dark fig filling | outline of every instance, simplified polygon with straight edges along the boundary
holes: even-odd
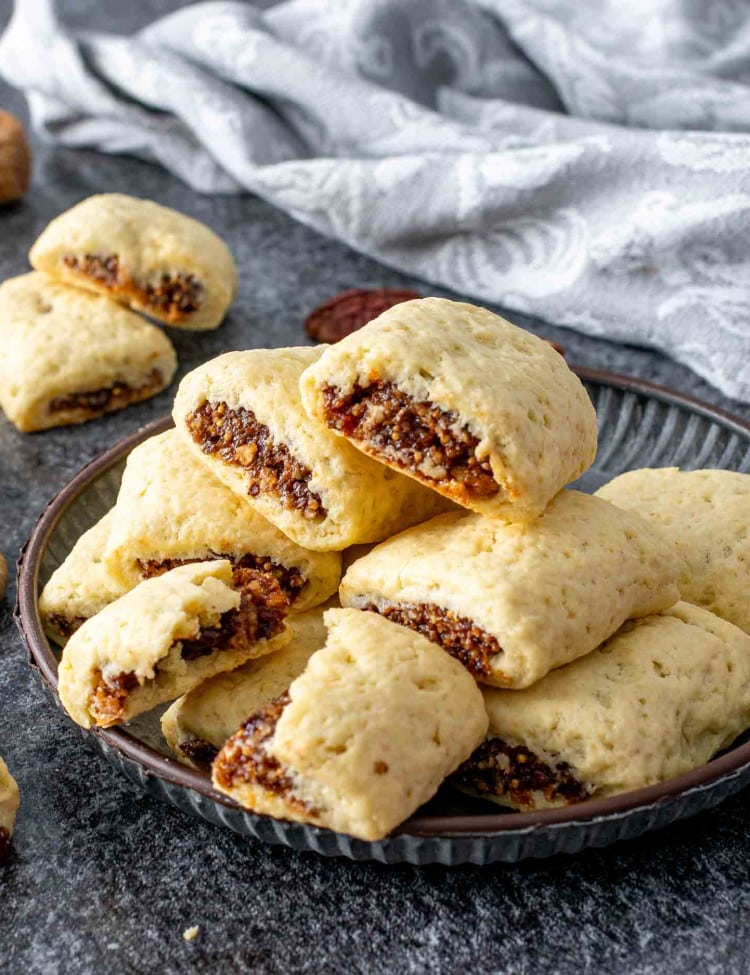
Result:
[[[378,380],[365,387],[356,384],[349,393],[343,394],[340,389],[330,386],[324,388],[325,419],[328,426],[341,432],[373,454],[417,476],[424,482],[459,501],[489,499],[499,492],[488,458],[480,459],[475,455],[480,440],[463,425],[456,413],[444,410],[429,401],[416,401],[391,382]]]
[[[100,284],[116,296],[120,295],[127,300],[135,301],[169,323],[178,323],[200,308],[204,298],[203,286],[193,274],[171,274],[163,273],[153,282],[139,283],[134,281],[121,269],[118,254],[104,255],[86,254],[82,256],[66,255],[62,260],[68,268]]]
[[[90,391],[70,393],[56,397],[49,402],[48,409],[50,414],[75,410],[95,415],[118,409],[147,397],[156,390],[160,390],[164,385],[163,375],[159,369],[153,368],[149,373],[145,382],[136,388],[124,382],[117,382],[111,386]]]
[[[492,673],[491,660],[503,651],[496,638],[469,619],[433,604],[399,604],[379,606],[371,603],[357,608],[377,613],[392,621],[420,633],[455,657],[477,678],[486,677]]]
[[[531,810],[536,808],[540,792],[548,803],[562,806],[584,801],[592,796],[594,789],[578,780],[569,764],[563,761],[550,766],[524,746],[512,746],[499,737],[490,737],[479,746],[468,760],[461,765],[451,778],[453,784],[481,796],[507,797],[514,805]]]
[[[195,637],[180,640],[180,656],[188,662],[216,652],[248,650],[262,639],[270,639],[282,631],[290,600],[272,576],[253,569],[237,569],[234,573],[234,586],[240,590],[240,606],[223,614],[215,626],[202,628]],[[100,724],[112,725],[121,721],[129,694],[141,684],[135,673],[122,673],[112,678],[104,678],[101,673],[90,698],[89,709]],[[154,680],[159,678],[159,668],[157,664]]]
[[[290,703],[290,693],[286,692],[259,709],[247,719],[236,733],[225,743],[214,762],[213,770],[216,781],[222,788],[231,789],[239,783],[253,784],[269,792],[284,796],[286,801],[310,815],[316,815],[314,811],[294,793],[294,784],[286,768],[265,750],[264,744],[273,737],[276,727],[285,707]]]
[[[213,553],[208,557],[182,559],[138,560],[138,565],[143,578],[152,578],[180,566],[210,559],[227,559],[232,562],[233,569],[252,569],[272,576],[289,599],[290,603],[294,602],[305,585],[307,580],[297,568],[285,566],[273,560],[268,556],[260,556],[249,553],[238,559],[226,554]]]
[[[252,411],[244,408],[232,409],[224,402],[213,403],[205,402],[199,407],[187,415],[186,424],[190,435],[206,454],[217,455],[227,463],[240,467],[248,473],[247,492],[253,498],[265,493],[275,496],[286,509],[299,511],[308,520],[321,520],[327,515],[319,495],[309,489],[312,471],[296,459],[285,444],[275,442],[268,427],[259,422]]]
[[[212,763],[218,753],[218,749],[205,739],[197,738],[195,739],[187,739],[179,743],[177,747],[181,753],[199,768],[205,771],[209,771]]]
[[[47,621],[49,626],[59,633],[62,638],[66,640],[86,622],[87,617],[79,616],[69,617],[59,613],[52,613],[47,616]]]

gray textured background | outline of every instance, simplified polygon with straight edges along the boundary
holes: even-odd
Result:
[[[40,972],[425,972],[471,970],[520,973],[561,972],[740,972],[750,970],[748,793],[693,821],[611,850],[517,867],[454,870],[356,865],[262,847],[135,794],[55,710],[26,666],[25,653],[10,618],[14,587],[0,610],[0,748],[23,789],[14,857],[0,875],[0,969],[3,973]],[[206,221],[227,238],[241,269],[240,294],[228,320],[216,334],[171,334],[180,353],[181,373],[225,349],[300,342],[305,311],[332,293],[351,286],[420,285],[319,236],[253,198],[201,198],[155,168],[130,160],[66,151],[51,152],[36,144],[34,187],[24,203],[0,211],[0,279],[24,271],[28,246],[50,217],[92,192],[115,190],[148,196]],[[78,468],[123,435],[168,410],[170,391],[151,401],[85,427],[24,437],[0,418],[0,546],[13,561],[42,507]],[[647,352],[578,337],[560,329],[538,325],[538,332],[563,342],[572,361],[621,370],[664,383],[742,413],[683,368]],[[60,7],[74,24],[127,31],[176,6],[165,0],[65,0]],[[0,84],[0,106],[26,115],[21,99]],[[181,931],[192,923],[202,926],[198,941],[184,944]],[[10,14],[9,0],[0,0],[0,29]]]

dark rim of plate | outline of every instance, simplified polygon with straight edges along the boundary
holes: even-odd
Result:
[[[603,799],[594,799],[567,807],[528,813],[510,811],[475,815],[417,816],[406,821],[393,833],[421,837],[471,836],[485,837],[508,831],[585,822],[602,817],[617,816],[667,800],[694,788],[704,786],[750,763],[750,744],[748,740],[698,768],[662,783]],[[60,707],[57,691],[57,662],[42,628],[37,605],[37,591],[42,558],[50,538],[65,511],[97,477],[121,460],[140,442],[171,427],[171,419],[166,417],[153,422],[118,442],[83,468],[57,495],[42,512],[18,561],[18,590],[15,619],[29,652],[30,665],[38,671]],[[171,784],[191,790],[227,807],[238,808],[231,800],[214,790],[206,776],[171,759],[135,738],[123,728],[92,728],[91,733],[98,736],[117,753]],[[582,380],[647,395],[663,402],[688,409],[723,425],[742,435],[750,435],[750,422],[692,397],[646,381],[612,372],[572,366]]]

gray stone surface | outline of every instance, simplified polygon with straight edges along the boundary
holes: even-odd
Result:
[[[0,748],[20,783],[23,797],[12,861],[0,874],[0,971],[5,973],[172,972],[514,972],[738,972],[750,970],[749,796],[744,792],[712,813],[618,848],[521,866],[453,870],[359,865],[263,847],[134,793],[48,701],[27,665],[24,650],[10,617],[14,586],[0,609]],[[217,199],[199,197],[157,169],[132,160],[46,149],[37,143],[33,189],[23,203],[0,211],[0,279],[24,271],[28,246],[50,217],[92,192],[116,190],[147,196],[205,220],[227,238],[241,268],[240,296],[221,330],[207,335],[174,334],[182,372],[226,349],[300,342],[303,314],[324,297],[350,286],[420,285],[317,235],[252,197]],[[78,468],[122,436],[169,409],[170,393],[85,427],[24,437],[0,418],[0,546],[13,561],[42,508]],[[686,370],[647,351],[590,340],[540,324],[537,331],[564,343],[572,361],[624,371],[675,387],[741,413]],[[71,0],[62,7],[75,23],[128,31],[175,4],[150,0],[116,4]],[[0,86],[0,106],[26,115],[24,105],[12,90]],[[185,944],[181,931],[196,923],[202,928],[198,940]],[[0,0],[0,28],[10,14],[9,0]]]

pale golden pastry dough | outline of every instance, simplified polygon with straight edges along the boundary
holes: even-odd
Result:
[[[227,739],[235,732],[242,722],[258,709],[286,691],[294,679],[302,673],[311,655],[325,644],[326,635],[321,607],[288,617],[288,626],[291,632],[291,640],[285,647],[269,655],[250,661],[231,671],[220,674],[206,681],[174,702],[162,716],[161,725],[164,736],[179,760],[196,768],[206,768]]]
[[[0,406],[13,425],[26,432],[84,422],[154,395],[170,384],[178,363],[172,344],[160,329],[104,297],[60,284],[42,273],[34,272],[8,280],[0,286],[0,319],[3,337],[3,353],[0,357]]]
[[[0,865],[7,858],[10,848],[10,842],[14,829],[16,815],[20,800],[18,786],[9,771],[4,761],[0,757]]]
[[[106,562],[111,571],[131,587],[146,575],[155,574],[160,563],[227,557],[233,562],[271,570],[289,595],[295,610],[302,610],[323,602],[336,592],[341,573],[341,555],[333,552],[314,552],[297,545],[233,492],[202,463],[177,431],[171,430],[140,443],[129,455],[117,500],[106,550]]]
[[[130,587],[122,582],[105,564],[104,552],[113,520],[113,509],[80,537],[61,565],[56,569],[43,589],[39,599],[39,612],[45,631],[50,638],[61,645],[88,619],[95,615],[107,605],[126,593]]]
[[[87,621],[71,637],[64,650],[58,673],[58,696],[69,715],[83,727],[117,725],[161,703],[176,698],[216,674],[283,646],[291,637],[285,628],[269,639],[259,638],[241,626],[241,638],[236,640],[224,635],[193,652],[190,641],[205,641],[216,630],[241,615],[241,592],[233,583],[231,563],[224,559],[178,567],[159,577],[145,581]]]
[[[449,505],[442,497],[370,459],[305,413],[300,400],[299,378],[304,369],[321,355],[321,347],[230,352],[209,362],[189,374],[180,384],[173,413],[176,426],[192,449],[224,483],[296,543],[317,551],[337,551],[351,545],[379,540],[407,526],[423,521]]]
[[[523,689],[553,669],[591,651],[629,618],[655,612],[676,603],[679,560],[668,542],[635,512],[626,512],[600,499],[570,490],[561,492],[539,519],[529,524],[510,524],[462,511],[446,514],[382,543],[348,569],[340,586],[341,605],[377,610],[397,622],[420,630],[462,660],[481,682]]]
[[[143,312],[169,325],[194,330],[214,329],[220,324],[236,292],[237,274],[233,259],[225,243],[205,225],[179,212],[151,201],[121,194],[103,194],[89,197],[51,222],[32,247],[29,257],[32,266],[70,284],[105,294],[121,303]]]
[[[596,651],[552,673],[525,691],[485,689],[484,696],[490,719],[489,739],[459,772],[455,780],[458,786],[519,809],[539,809],[638,789],[680,775],[708,761],[750,725],[750,635],[702,608],[681,602],[665,612],[625,624],[620,631]]]
[[[291,684],[288,694],[255,713],[225,745],[213,765],[213,784],[248,809],[287,819],[311,823],[367,840],[379,840],[433,796],[441,782],[482,741],[488,725],[480,691],[468,673],[455,661],[424,638],[372,614],[332,608],[324,614],[328,635],[326,646],[311,657],[304,673]]]
[[[484,515],[515,521],[536,518],[561,488],[581,475],[594,461],[597,441],[596,412],[583,386],[562,357],[547,342],[482,308],[437,297],[399,303],[323,352],[301,377],[302,402],[310,415],[345,434],[351,443],[366,453]]]
[[[722,470],[703,470],[683,472],[676,468],[634,470],[621,475],[598,490],[598,495],[623,508],[635,510],[655,524],[675,545],[683,561],[679,584],[683,599],[706,608],[750,633],[750,475]]]

